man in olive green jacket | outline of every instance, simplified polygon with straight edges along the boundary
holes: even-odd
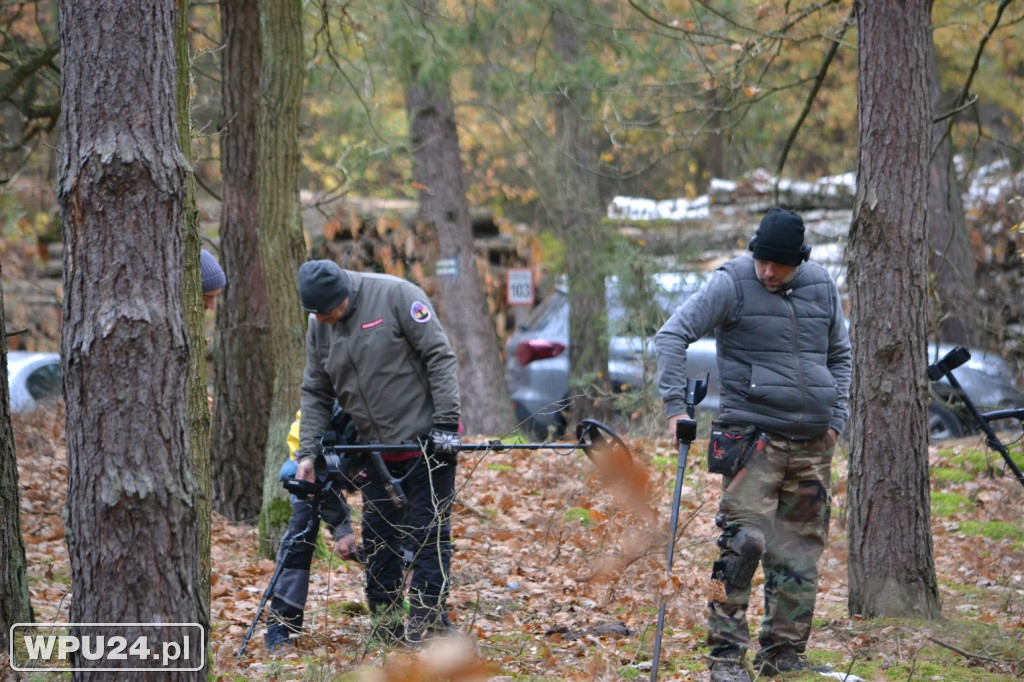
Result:
[[[389,643],[403,638],[414,645],[424,637],[449,630],[446,600],[450,585],[450,512],[454,494],[459,437],[460,409],[456,357],[424,291],[411,283],[391,276],[346,271],[330,260],[307,261],[299,270],[299,294],[303,306],[310,314],[306,342],[307,359],[302,387],[298,477],[312,480],[317,435],[327,430],[335,399],[354,421],[362,443],[410,443],[410,451],[382,456],[392,477],[400,479],[409,503],[400,509],[391,502],[384,480],[369,466],[360,485],[363,501],[362,543],[366,556],[366,592],[377,638]],[[401,609],[407,569],[409,575],[409,621],[406,629]]]

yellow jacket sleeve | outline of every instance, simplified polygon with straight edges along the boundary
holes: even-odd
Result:
[[[295,460],[295,454],[298,449],[299,445],[300,417],[301,412],[297,410],[295,420],[291,426],[287,439],[287,443],[290,459]]]

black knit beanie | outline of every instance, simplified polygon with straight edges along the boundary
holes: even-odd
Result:
[[[302,308],[308,312],[320,314],[328,314],[349,297],[349,275],[334,262],[329,260],[315,260],[304,263],[300,268],[298,274],[299,292]]]
[[[756,260],[762,260],[789,266],[796,266],[809,258],[810,248],[804,244],[804,224],[802,218],[796,213],[774,206],[764,215],[749,246]]]

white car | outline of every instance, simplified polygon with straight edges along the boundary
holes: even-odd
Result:
[[[10,351],[7,354],[10,407],[12,413],[27,413],[45,405],[53,405],[62,395],[62,372],[59,353],[45,352]]]

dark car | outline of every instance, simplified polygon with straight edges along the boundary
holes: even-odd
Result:
[[[569,302],[566,287],[558,286],[532,313],[526,324],[508,338],[506,346],[506,381],[517,419],[531,433],[544,436],[552,428],[559,433],[567,424],[563,411],[570,403],[569,380]],[[606,303],[609,322],[609,377],[615,390],[625,391],[637,388],[652,380],[656,363],[653,344],[654,335],[664,320],[703,283],[705,276],[697,273],[663,273],[654,276],[649,284],[654,290],[631,295],[621,291],[617,278],[609,278],[606,284]],[[956,370],[957,379],[975,404],[982,410],[1024,405],[1024,394],[1014,386],[1012,369],[1001,357],[973,349],[971,361]],[[958,437],[973,431],[969,415],[942,401],[952,392],[948,382],[944,379],[932,385],[932,392],[938,399],[929,404],[929,430],[932,441]],[[701,404],[703,410],[717,411],[720,402],[715,340],[708,336],[692,344],[688,351],[688,375],[694,379],[710,374],[707,396]],[[945,355],[952,346],[928,344],[929,362]],[[636,314],[641,304],[645,311]]]

